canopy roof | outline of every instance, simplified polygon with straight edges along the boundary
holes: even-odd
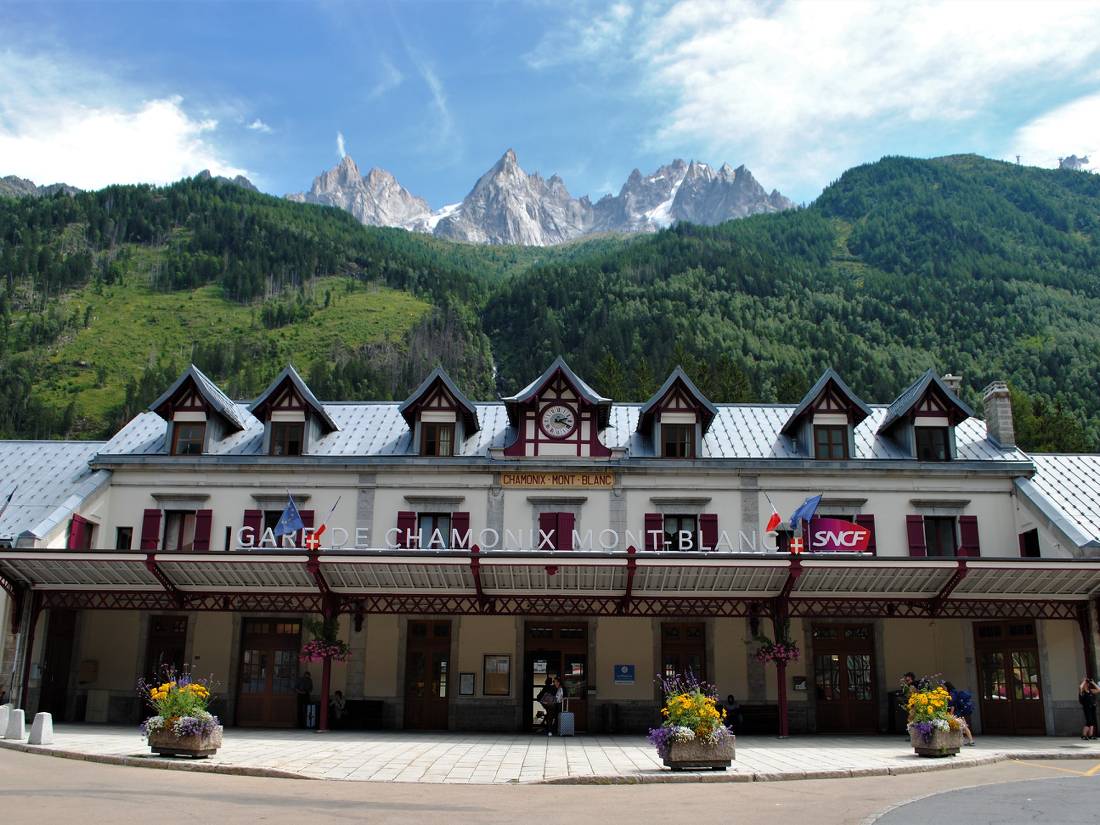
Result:
[[[789,599],[793,615],[897,616],[902,617],[1033,615],[1049,618],[1077,618],[1077,610],[1100,591],[1100,560],[962,559],[891,559],[852,555],[792,556],[777,554],[580,552],[576,553],[364,550],[311,553],[297,550],[186,553],[80,552],[27,549],[0,550],[0,576],[6,589],[63,595],[63,604],[91,607],[132,605],[135,594],[145,595],[142,605],[157,604],[148,597],[161,596],[166,605],[218,610],[242,609],[238,596],[264,595],[271,609],[279,609],[281,596],[300,606],[307,597],[337,598],[345,610],[383,611],[419,598],[418,604],[447,613],[526,612],[543,603],[569,598],[576,614],[637,614],[643,604],[647,615],[750,615],[754,604],[766,610],[778,599]]]

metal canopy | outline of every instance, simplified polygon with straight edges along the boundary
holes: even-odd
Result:
[[[769,614],[784,602],[795,616],[870,616],[975,618],[1032,614],[1052,618],[1074,618],[1100,590],[1100,560],[942,559],[637,552],[484,552],[474,551],[384,550],[310,552],[298,550],[186,553],[78,552],[32,549],[0,550],[0,585],[15,592],[42,591],[46,605],[156,609],[161,606],[200,610],[313,609],[324,598],[339,612],[413,612],[728,616]]]

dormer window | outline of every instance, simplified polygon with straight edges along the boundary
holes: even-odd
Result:
[[[683,423],[661,423],[662,450],[661,455],[667,458],[694,458],[694,452],[695,428],[693,424]]]
[[[648,436],[653,444],[654,455],[671,459],[696,459],[702,454],[702,441],[717,413],[715,406],[702,394],[681,367],[677,366],[659,389],[639,410],[637,431]]]
[[[171,454],[176,456],[195,455],[202,455],[206,429],[206,422],[174,421],[173,426],[173,434]]]
[[[921,461],[948,461],[950,457],[949,452],[949,434],[947,426],[919,426],[914,426],[915,434],[915,440],[916,458]]]
[[[273,421],[271,425],[270,447],[269,454],[275,456],[297,456],[302,455],[305,435],[305,422]]]
[[[815,424],[813,428],[814,434],[814,459],[819,460],[845,460],[849,459],[848,438],[848,426],[844,424]]]
[[[781,430],[782,434],[791,438],[795,443],[799,452],[817,461],[845,461],[851,459],[855,450],[855,430],[871,413],[870,408],[854,393],[834,370],[827,369],[791,413]]]
[[[455,423],[451,422],[421,422],[421,456],[454,456]]]

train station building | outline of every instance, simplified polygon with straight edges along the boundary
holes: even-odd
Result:
[[[297,724],[295,688],[304,669],[319,687],[321,665],[299,661],[307,617],[335,616],[352,656],[331,668],[331,689],[347,697],[349,728],[525,731],[537,722],[534,698],[547,676],[560,675],[580,732],[641,731],[659,721],[658,675],[691,670],[739,700],[750,732],[902,732],[892,696],[904,671],[939,675],[974,693],[976,730],[985,733],[1056,735],[1080,730],[1077,685],[1086,672],[1095,675],[1100,553],[1100,455],[1028,455],[1015,445],[1009,389],[997,381],[985,388],[978,412],[959,399],[957,378],[928,371],[891,403],[868,403],[830,369],[794,404],[714,404],[678,368],[644,404],[605,398],[559,358],[523,389],[491,403],[474,402],[439,368],[403,402],[321,401],[289,366],[255,399],[234,402],[194,366],[107,442],[0,442],[0,500],[16,490],[0,519],[0,664],[11,701],[68,721],[135,723],[142,717],[134,683],[168,663],[218,682],[216,711],[228,725],[286,727]],[[799,659],[779,666],[756,659],[761,637],[790,639],[800,648]],[[794,530],[764,531],[774,508],[786,520],[807,498],[821,495],[814,517]],[[273,533],[290,495],[306,529],[278,540]]]

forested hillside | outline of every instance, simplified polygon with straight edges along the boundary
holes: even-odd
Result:
[[[890,400],[926,367],[962,373],[970,402],[989,379],[1006,378],[1014,388],[1022,441],[1033,449],[1100,449],[1100,175],[1036,169],[963,156],[926,161],[892,158],[850,170],[805,209],[704,228],[687,225],[640,239],[608,238],[544,249],[460,245],[395,230],[365,228],[341,210],[282,201],[214,179],[193,178],[168,187],[112,187],[99,192],[0,201],[0,436],[101,435],[144,406],[191,358],[240,398],[256,392],[285,362],[293,360],[321,398],[402,398],[434,364],[441,361],[472,397],[487,397],[522,386],[560,352],[603,393],[622,400],[646,398],[675,363],[682,363],[715,401],[796,400],[826,366],[834,366],[868,401]]]

